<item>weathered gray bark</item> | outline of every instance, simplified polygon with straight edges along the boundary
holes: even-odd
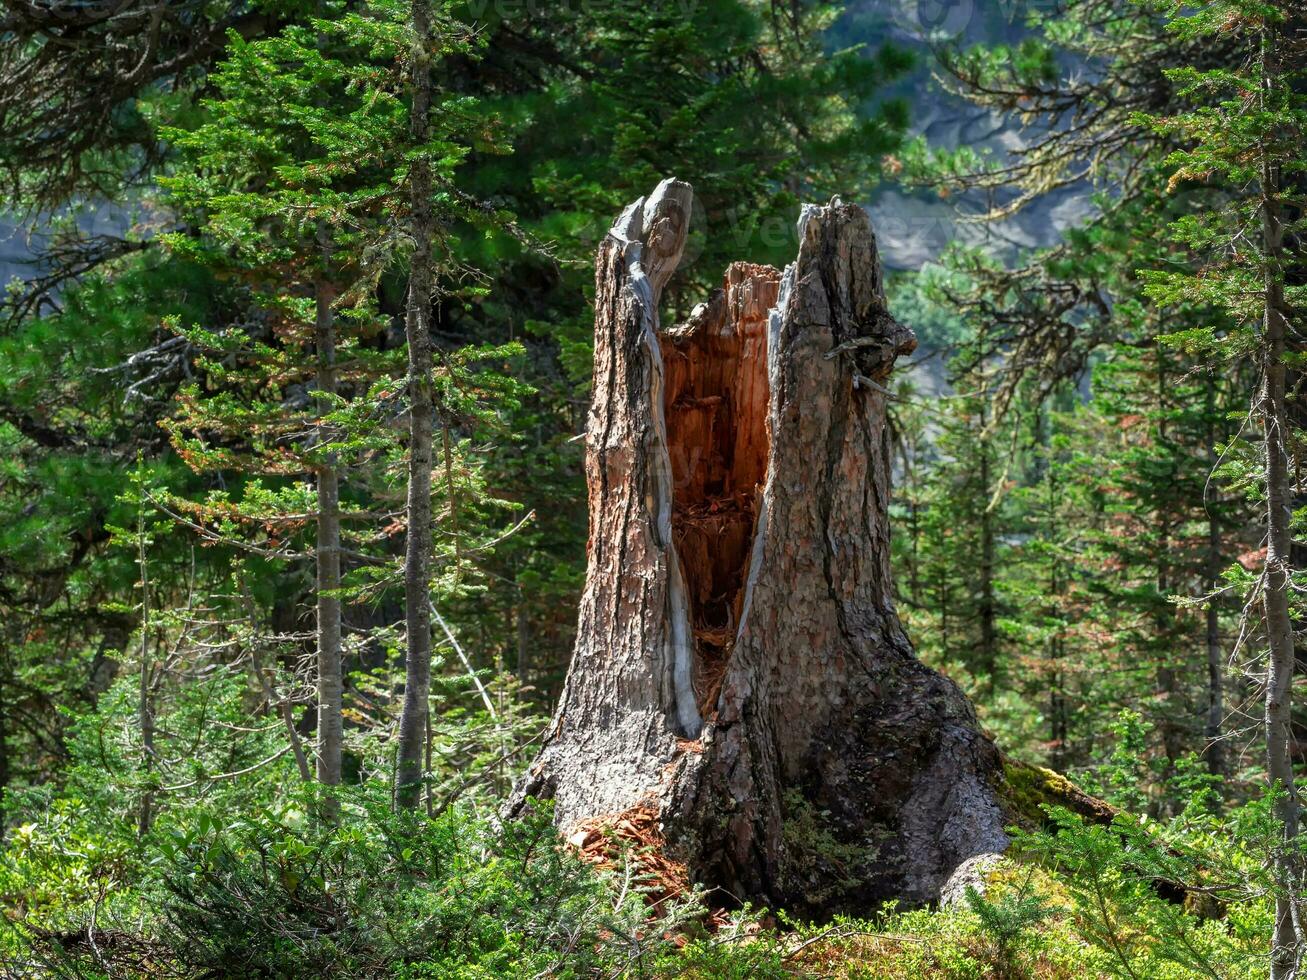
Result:
[[[1209,597],[1205,613],[1205,641],[1208,678],[1205,734],[1206,742],[1205,755],[1209,771],[1215,775],[1226,776],[1226,756],[1223,738],[1225,669],[1220,630],[1220,613],[1217,592],[1222,566],[1221,536],[1218,509],[1212,504],[1208,504],[1208,543],[1204,588]],[[1213,417],[1215,397],[1214,380],[1209,372],[1205,384],[1205,410],[1207,417],[1205,449],[1212,470],[1219,461]]]
[[[979,662],[986,678],[987,690],[992,693],[999,685],[999,664],[998,647],[995,550],[994,508],[997,501],[991,481],[991,450],[987,406],[981,402],[980,466],[979,476],[984,506],[981,512],[980,599],[978,612],[980,621],[980,639]]]
[[[1291,712],[1295,646],[1290,610],[1292,528],[1291,523],[1292,493],[1287,443],[1286,380],[1285,352],[1287,319],[1282,266],[1284,255],[1279,168],[1263,148],[1260,204],[1264,269],[1261,416],[1264,435],[1264,454],[1267,503],[1267,550],[1262,588],[1268,647],[1264,721],[1268,782],[1282,791],[1276,810],[1281,826],[1283,850],[1276,858],[1277,896],[1271,950],[1271,980],[1294,980],[1303,951],[1304,929],[1294,897],[1301,895],[1302,869],[1293,852],[1299,828],[1299,814],[1291,752]],[[1280,82],[1274,27],[1269,24],[1263,28],[1261,68],[1263,95],[1267,97]]]
[[[802,212],[799,257],[785,272],[739,263],[727,270],[724,287],[684,325],[660,332],[658,296],[679,259],[690,211],[690,186],[665,180],[650,198],[631,205],[601,245],[597,262],[595,372],[586,448],[591,520],[588,570],[572,667],[547,742],[507,810],[511,816],[532,796],[554,798],[559,825],[655,806],[667,843],[697,879],[739,897],[810,912],[871,908],[889,898],[931,902],[954,869],[970,856],[1004,849],[1000,759],[958,688],[917,661],[894,611],[889,564],[889,455],[883,382],[915,338],[886,311],[875,241],[865,211],[838,201]]]
[[[142,594],[141,609],[140,662],[138,682],[138,723],[141,731],[142,749],[141,768],[147,776],[153,772],[155,759],[155,719],[153,697],[154,674],[151,647],[151,621],[150,588],[144,503],[138,504],[137,542],[138,546],[137,556]],[[151,830],[154,813],[154,791],[148,788],[143,792],[138,820],[138,834],[143,837]]]
[[[317,467],[316,567],[317,685],[317,752],[316,769],[318,781],[327,786],[340,785],[342,771],[343,729],[342,627],[339,591],[341,585],[339,487],[339,476],[335,456],[329,454]],[[336,367],[336,336],[331,286],[319,280],[316,292],[315,343],[317,360],[316,379],[323,413],[332,411],[337,388]],[[320,228],[318,238],[325,258],[330,251],[326,228]]]
[[[423,753],[429,706],[431,643],[429,586],[432,543],[431,483],[433,419],[432,358],[429,322],[433,281],[432,255],[433,225],[431,167],[421,155],[413,160],[410,174],[411,208],[410,220],[414,249],[411,261],[406,316],[410,424],[405,565],[406,678],[398,738],[396,774],[396,801],[401,807],[416,808],[421,798]],[[410,130],[414,146],[425,146],[430,134],[432,28],[429,0],[412,0],[411,23],[415,40],[412,48]]]

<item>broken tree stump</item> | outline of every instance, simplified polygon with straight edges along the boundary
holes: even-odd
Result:
[[[873,909],[885,901],[934,902],[951,873],[969,857],[1006,848],[1001,761],[959,688],[917,660],[896,616],[890,572],[890,465],[884,385],[898,356],[914,350],[916,338],[887,311],[875,238],[864,210],[837,200],[801,213],[799,256],[785,271],[738,262],[726,270],[723,286],[682,325],[662,329],[657,304],[684,246],[692,195],[689,184],[668,179],[622,214],[599,248],[596,266],[595,356],[586,463],[591,518],[587,574],[573,662],[546,743],[507,807],[511,816],[534,798],[553,798],[560,827],[655,806],[665,844],[697,880],[730,896],[812,915]]]

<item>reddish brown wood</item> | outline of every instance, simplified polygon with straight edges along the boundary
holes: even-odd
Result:
[[[739,263],[728,268],[723,287],[682,326],[660,330],[658,297],[679,258],[690,210],[689,185],[669,180],[626,211],[600,248],[597,263],[595,379],[587,436],[591,523],[588,571],[572,668],[546,743],[509,809],[514,813],[530,797],[553,797],[560,826],[655,805],[669,847],[697,879],[735,896],[812,913],[873,908],[888,898],[930,902],[964,859],[1005,848],[998,755],[957,686],[918,662],[893,610],[888,514],[890,466],[883,381],[916,340],[886,309],[874,236],[864,210],[838,202],[803,210],[798,258],[785,271]]]

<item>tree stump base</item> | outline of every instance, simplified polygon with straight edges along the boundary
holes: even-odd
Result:
[[[970,857],[1007,848],[1000,757],[959,688],[917,660],[895,613],[889,559],[890,458],[884,385],[898,356],[916,348],[914,335],[887,312],[874,234],[864,210],[838,201],[802,210],[799,256],[785,271],[738,262],[726,271],[723,287],[684,324],[661,330],[657,301],[684,248],[692,192],[688,184],[669,179],[625,211],[598,250],[593,401],[587,427],[587,473],[591,519],[587,578],[573,663],[543,749],[506,810],[511,817],[533,798],[552,798],[562,828],[654,805],[668,849],[696,881],[720,889],[722,901],[750,901],[809,915],[872,911],[888,900],[932,903],[953,871]]]

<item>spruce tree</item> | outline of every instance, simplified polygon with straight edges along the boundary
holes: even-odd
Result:
[[[1149,295],[1167,305],[1200,302],[1226,310],[1233,325],[1228,330],[1198,325],[1175,339],[1188,350],[1209,358],[1254,361],[1258,370],[1257,388],[1250,393],[1251,414],[1260,433],[1255,468],[1239,474],[1260,489],[1265,525],[1265,555],[1252,590],[1262,611],[1265,654],[1263,727],[1268,785],[1274,794],[1282,841],[1275,859],[1277,890],[1270,977],[1279,980],[1295,977],[1307,940],[1300,901],[1305,877],[1298,835],[1300,813],[1292,756],[1291,706],[1295,656],[1292,547],[1297,465],[1302,436],[1291,428],[1287,373],[1298,361],[1288,346],[1301,327],[1303,290],[1289,238],[1303,232],[1298,197],[1307,175],[1303,143],[1307,128],[1302,40],[1294,31],[1304,13],[1295,5],[1222,0],[1194,11],[1172,7],[1170,29],[1187,42],[1232,45],[1238,56],[1214,69],[1200,62],[1168,71],[1169,80],[1195,104],[1191,111],[1145,119],[1154,129],[1177,139],[1182,146],[1171,155],[1173,188],[1190,182],[1221,183],[1229,197],[1222,207],[1182,218],[1173,225],[1173,236],[1203,258],[1194,271],[1149,270]]]
[[[307,22],[266,40],[233,43],[230,57],[214,75],[220,97],[206,103],[206,121],[191,129],[170,131],[184,155],[184,165],[164,182],[176,207],[201,219],[193,232],[172,234],[169,245],[247,283],[251,297],[245,321],[219,328],[178,324],[178,331],[199,351],[206,384],[183,389],[178,416],[168,424],[178,450],[197,470],[242,472],[274,478],[275,484],[251,483],[237,502],[219,491],[193,512],[202,532],[223,539],[234,524],[263,529],[277,544],[254,548],[260,555],[293,557],[297,531],[310,519],[316,526],[318,777],[326,786],[340,782],[342,743],[341,555],[352,549],[367,566],[385,565],[369,543],[384,543],[366,525],[342,538],[341,520],[376,519],[366,500],[383,489],[379,480],[357,490],[353,507],[341,511],[340,476],[365,459],[384,472],[398,452],[390,424],[407,406],[411,419],[427,418],[425,438],[412,439],[409,486],[416,507],[409,531],[428,535],[426,562],[406,587],[424,617],[430,601],[430,420],[433,386],[429,337],[411,337],[410,356],[419,365],[406,390],[392,381],[400,369],[388,337],[387,284],[403,273],[410,252],[424,282],[413,296],[431,292],[431,250],[452,221],[500,221],[454,187],[453,175],[474,140],[490,148],[483,121],[470,100],[450,97],[432,114],[437,124],[410,131],[402,70],[411,34],[398,8],[379,3]],[[514,356],[511,346],[448,352],[443,364],[449,422],[478,416],[480,402],[514,390],[514,381],[480,370],[481,361]],[[478,521],[459,527],[454,496],[466,478],[457,440],[445,439],[450,546],[456,562],[485,532]],[[472,50],[459,25],[443,21],[440,52]],[[425,684],[406,685],[425,710]],[[421,231],[412,222],[425,210]]]
[[[430,160],[424,156],[431,132],[433,31],[431,0],[412,0],[409,27],[412,35],[408,66],[410,140],[417,149],[408,174],[410,196],[409,231],[413,244],[409,275],[405,327],[408,350],[409,454],[404,569],[406,650],[404,703],[400,720],[395,781],[397,804],[407,808],[416,807],[421,787],[423,745],[429,725],[429,699],[431,656],[431,621],[428,609],[431,554],[431,493],[433,402],[430,376],[432,368],[430,319],[433,288],[433,239],[435,232],[432,204],[433,185]]]

